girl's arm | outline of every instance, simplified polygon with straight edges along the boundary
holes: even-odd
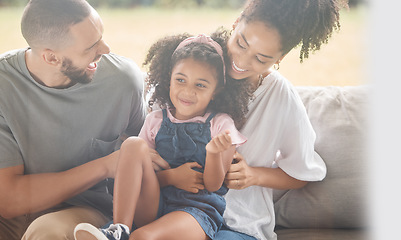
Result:
[[[206,160],[204,174],[203,179],[205,188],[211,192],[217,191],[222,185],[224,181],[225,176],[228,170],[233,159],[233,156],[235,152],[235,147],[232,143],[229,131],[225,131],[225,132],[218,135],[213,138],[206,146]]]
[[[228,188],[237,189],[243,189],[254,185],[276,189],[295,189],[304,187],[307,183],[306,181],[302,181],[294,178],[285,173],[282,169],[278,168],[256,167],[250,167],[246,162],[241,154],[235,153],[234,157],[237,161],[237,163],[231,165],[226,176],[225,182]]]

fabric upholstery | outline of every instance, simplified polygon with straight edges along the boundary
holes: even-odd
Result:
[[[305,187],[301,189],[282,191],[275,190],[274,195],[276,219],[276,226],[288,228],[340,228],[349,229],[366,227],[366,217],[367,181],[366,177],[368,159],[365,153],[365,142],[367,138],[367,128],[368,118],[366,113],[369,94],[369,89],[365,85],[355,87],[297,87],[317,136],[315,150],[325,161],[327,168],[327,176],[323,181],[310,183]],[[337,236],[329,239],[356,239]],[[279,239],[286,239],[281,237],[279,233]],[[312,239],[322,239],[320,238],[308,238]]]

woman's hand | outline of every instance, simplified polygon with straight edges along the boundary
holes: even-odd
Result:
[[[203,174],[200,172],[193,170],[193,168],[201,168],[201,167],[198,163],[194,162],[190,162],[182,165],[174,169],[171,169],[172,173],[172,177],[170,181],[170,185],[172,185],[180,189],[182,189],[189,192],[196,193],[200,190],[204,189],[203,178]]]
[[[231,164],[231,165],[226,175],[225,179],[225,183],[228,188],[235,189],[243,189],[253,185],[256,185],[256,177],[253,171],[252,167],[248,166],[245,160],[241,154],[237,152],[234,155],[235,163]]]

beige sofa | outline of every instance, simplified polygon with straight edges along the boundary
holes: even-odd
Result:
[[[276,218],[276,232],[279,240],[363,240],[368,239],[368,227],[366,214],[367,184],[367,166],[368,160],[365,147],[367,139],[367,106],[369,95],[369,88],[365,86],[357,86],[353,87],[297,87],[317,136],[315,147],[316,152],[322,157],[327,166],[327,176],[323,181],[310,183],[302,189],[282,191],[274,191],[274,195]]]
[[[365,142],[367,138],[367,106],[369,95],[369,88],[365,86],[355,87],[297,87],[317,136],[315,147],[316,152],[323,158],[327,167],[327,176],[323,181],[310,183],[302,189],[281,191],[275,190],[274,195],[276,218],[276,232],[279,240],[369,240],[366,214],[367,182],[366,176],[368,159],[365,155]]]

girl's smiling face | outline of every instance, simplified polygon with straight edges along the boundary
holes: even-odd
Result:
[[[228,70],[229,75],[235,79],[254,78],[259,75],[264,73],[278,61],[282,59],[283,55],[281,51],[281,45],[280,36],[277,30],[273,28],[268,28],[263,22],[257,21],[253,21],[248,23],[244,20],[238,22],[229,40],[227,45],[230,57],[231,57],[231,66]]]
[[[191,58],[179,60],[172,70],[170,85],[170,92],[169,92],[171,101],[175,108],[173,112],[174,117],[180,120],[187,120],[197,116],[203,116],[206,112],[209,103],[214,97],[218,83],[217,74],[213,66],[211,66],[207,63],[195,60]]]

